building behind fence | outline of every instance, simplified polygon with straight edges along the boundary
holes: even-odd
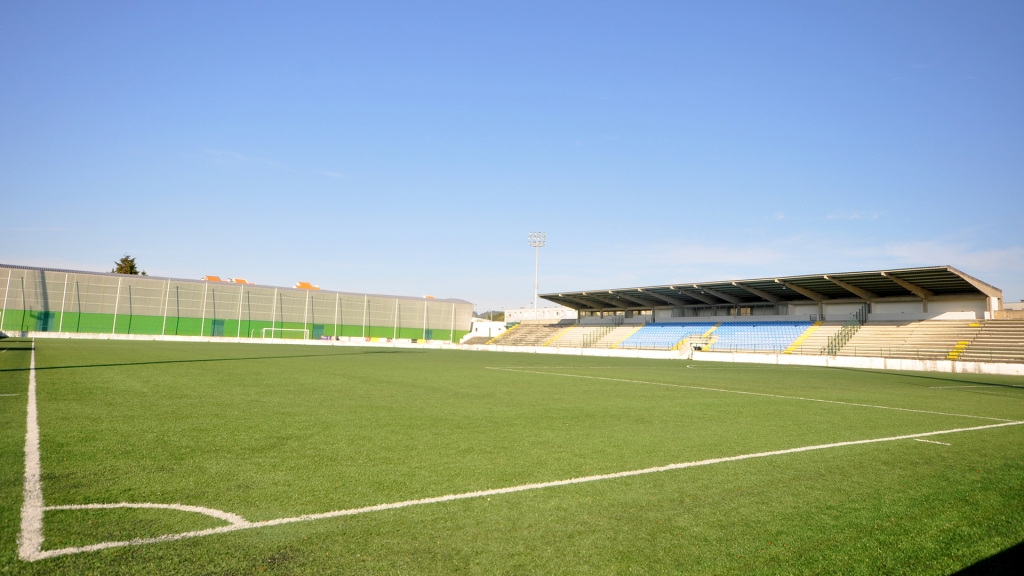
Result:
[[[462,300],[360,294],[218,282],[50,269],[0,264],[0,295],[4,299],[0,311],[0,332],[48,332],[249,338],[274,337],[319,339],[325,337],[388,338],[457,341],[471,329],[473,304]]]

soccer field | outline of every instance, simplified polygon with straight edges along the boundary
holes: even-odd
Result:
[[[4,341],[0,342],[0,532],[0,572],[29,574],[472,573],[734,573],[950,574],[1024,541],[1024,378],[480,352],[277,345],[58,340]],[[41,501],[33,501],[32,459],[41,468]],[[32,448],[32,378],[38,422],[38,452]]]

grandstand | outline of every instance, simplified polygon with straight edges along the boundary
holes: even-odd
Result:
[[[1024,321],[1005,319],[1001,290],[949,266],[709,282],[543,294],[546,300],[578,310],[579,318],[575,326],[548,325],[538,322],[520,325],[508,335],[492,340],[491,344],[510,345],[651,350],[690,349],[808,355],[855,356],[1001,362],[1024,362]]]

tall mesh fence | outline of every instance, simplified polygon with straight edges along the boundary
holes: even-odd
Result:
[[[241,338],[325,338],[338,337],[458,340],[469,331],[472,318],[472,304],[462,301],[368,295],[214,282],[11,267],[0,265],[0,330],[10,332],[50,332],[206,336]]]

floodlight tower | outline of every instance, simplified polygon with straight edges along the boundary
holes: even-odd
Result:
[[[546,242],[546,232],[528,232],[528,243],[530,246],[535,248],[535,283],[534,306],[534,320],[537,320],[537,304],[538,296],[539,274],[539,248],[545,246]]]

